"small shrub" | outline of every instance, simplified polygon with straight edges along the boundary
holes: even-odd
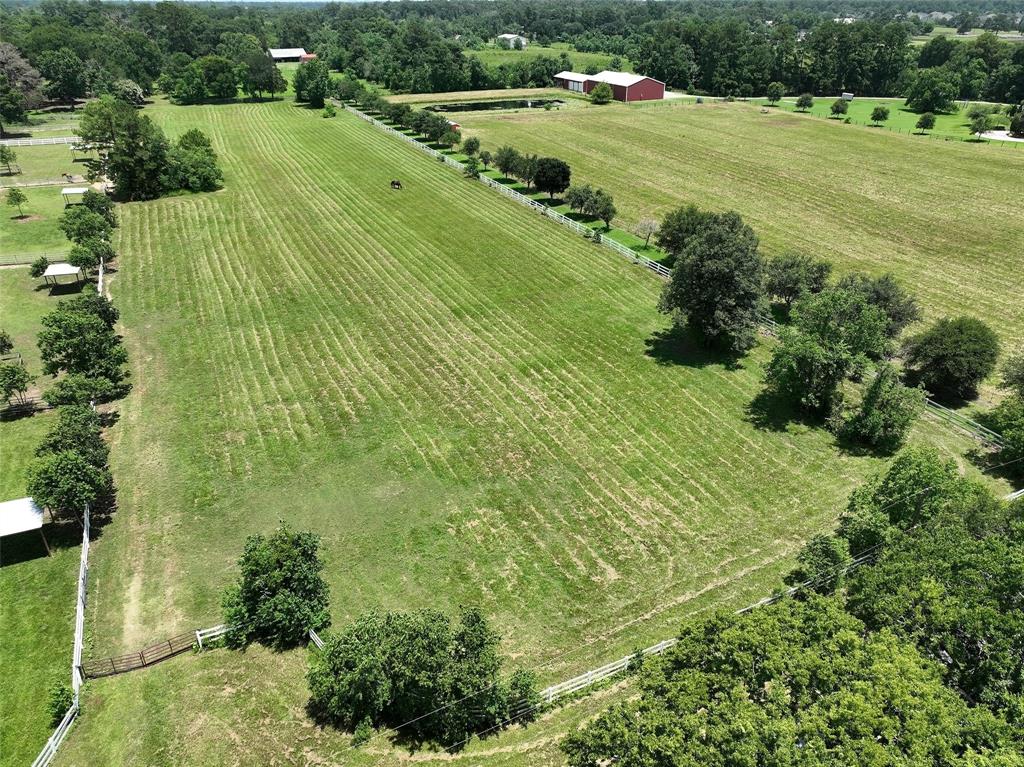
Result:
[[[611,87],[606,83],[601,82],[597,84],[593,89],[590,94],[591,101],[595,104],[608,104],[613,98],[613,92]]]
[[[336,109],[332,103],[326,103],[322,111],[322,116],[325,118],[332,118],[336,116]]]
[[[350,744],[354,747],[358,747],[363,745],[369,741],[374,733],[374,729],[369,718],[365,718],[355,727]]]
[[[29,272],[31,277],[36,279],[41,278],[49,265],[48,259],[44,256],[41,256],[31,264]]]
[[[50,686],[47,707],[47,711],[50,718],[50,725],[55,728],[63,719],[72,706],[74,701],[73,691],[70,685],[65,681],[56,681]]]

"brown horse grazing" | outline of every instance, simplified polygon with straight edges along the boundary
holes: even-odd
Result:
[[[390,184],[392,190],[400,190],[403,188],[401,182],[398,180],[392,180]]]

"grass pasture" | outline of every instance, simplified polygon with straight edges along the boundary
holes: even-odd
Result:
[[[170,136],[193,124],[210,133],[225,169],[224,190],[120,206],[118,273],[111,282],[131,360],[133,386],[110,433],[119,509],[93,548],[87,629],[94,658],[110,655],[219,620],[219,596],[248,533],[268,530],[282,519],[322,535],[336,626],[367,609],[479,604],[498,626],[513,663],[540,667],[543,682],[556,681],[669,635],[686,613],[750,603],[772,589],[804,540],[832,523],[849,490],[882,461],[842,453],[823,430],[755,418],[749,411],[769,350],[763,346],[737,365],[660,336],[667,321],[655,312],[659,280],[343,112],[336,118],[283,102],[149,108]],[[276,655],[256,650],[244,655],[220,651],[88,685],[84,716],[72,734],[61,764],[374,763],[391,758],[384,744],[351,758],[346,737],[314,729],[304,717],[303,651]],[[496,764],[552,764],[556,740],[589,710],[573,707],[543,725],[469,752]],[[963,454],[969,443],[924,420],[913,438],[940,442],[951,455]],[[404,191],[390,191],[391,178],[402,179]]]
[[[49,686],[55,679],[69,679],[74,615],[74,590],[79,558],[77,525],[47,525],[46,534],[54,554],[48,558],[36,532],[4,538],[0,546],[0,677],[4,680],[0,706],[0,765],[29,765],[51,732],[45,712]],[[4,268],[0,270],[0,327],[8,331],[32,375],[40,376],[36,337],[41,316],[55,306],[57,299],[38,289],[25,268]],[[51,412],[38,412],[32,416],[0,421],[0,501],[23,497],[26,493],[27,469],[36,449],[56,417]]]
[[[904,99],[875,98],[855,98],[849,105],[847,116],[858,126],[866,126],[875,131],[887,130],[913,135],[918,138],[925,138],[916,127],[920,114],[906,108]],[[971,105],[965,107],[959,101],[954,112],[936,114],[936,127],[926,133],[930,136],[962,140],[973,138],[967,113]],[[816,97],[814,104],[805,114],[827,119],[831,118],[830,107],[836,99],[832,97]],[[887,106],[891,116],[878,129],[870,126],[871,113],[876,106]],[[772,108],[796,113],[794,97],[788,97]],[[1013,142],[991,141],[991,143],[1006,151],[1024,150],[1021,146]],[[1004,113],[993,115],[994,126],[1006,129],[1009,119]],[[842,124],[842,119],[832,121]]]
[[[584,71],[592,66],[598,71],[611,68],[612,54],[575,51],[569,44],[555,44],[551,46],[529,45],[523,51],[492,45],[479,49],[467,49],[464,54],[478,59],[486,66],[495,67],[505,64],[511,64],[521,61],[529,61],[542,57],[558,59],[564,53],[570,57],[573,71]],[[622,62],[620,71],[632,71],[629,60],[621,56]]]
[[[757,106],[739,103],[665,104],[650,108],[633,108],[620,105],[555,112],[504,114],[477,112],[452,114],[467,135],[476,135],[490,151],[504,144],[569,161],[576,180],[603,187],[614,195],[619,212],[618,224],[628,229],[644,216],[658,217],[688,201],[714,210],[737,209],[754,228],[768,255],[795,250],[830,260],[840,273],[856,269],[873,272],[894,271],[920,298],[928,321],[944,314],[970,313],[985,318],[1012,346],[1024,339],[1024,304],[1019,299],[1019,275],[1024,267],[1024,219],[1019,214],[1020,180],[1024,175],[1024,152],[985,144],[935,141],[886,131],[878,131],[775,110],[763,115]]]

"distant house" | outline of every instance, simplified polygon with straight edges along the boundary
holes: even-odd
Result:
[[[514,48],[520,48],[525,49],[528,44],[528,40],[524,36],[516,34],[507,33],[505,34],[501,34],[496,37],[496,41],[500,46],[511,49]]]
[[[605,70],[594,75],[590,75],[567,71],[558,72],[554,77],[555,86],[588,95],[598,83],[606,83],[611,87],[614,99],[628,103],[637,101],[660,100],[664,98],[665,86],[663,82],[641,75]]]
[[[306,53],[305,48],[270,48],[268,52],[271,58],[275,63],[292,62],[301,62],[305,56],[312,55]]]
[[[317,59],[317,53],[305,53],[300,56],[299,63],[304,63]]]

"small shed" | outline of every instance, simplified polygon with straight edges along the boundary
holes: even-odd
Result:
[[[82,273],[81,269],[66,262],[56,262],[48,265],[43,275],[45,284],[56,286],[60,284],[60,277],[74,276],[76,283],[82,279]]]
[[[290,62],[298,62],[302,61],[302,57],[307,55],[305,48],[270,48],[268,52],[271,58],[275,63]]]
[[[62,188],[61,193],[65,207],[72,205],[81,203],[86,192],[91,188],[87,186],[70,186]]]
[[[584,83],[591,77],[585,74],[568,71],[562,71],[554,75],[555,86],[568,90],[583,93],[584,93]]]
[[[42,529],[44,512],[42,508],[29,496],[0,503],[0,538],[31,531],[38,530],[48,555],[50,554],[49,547]]]

